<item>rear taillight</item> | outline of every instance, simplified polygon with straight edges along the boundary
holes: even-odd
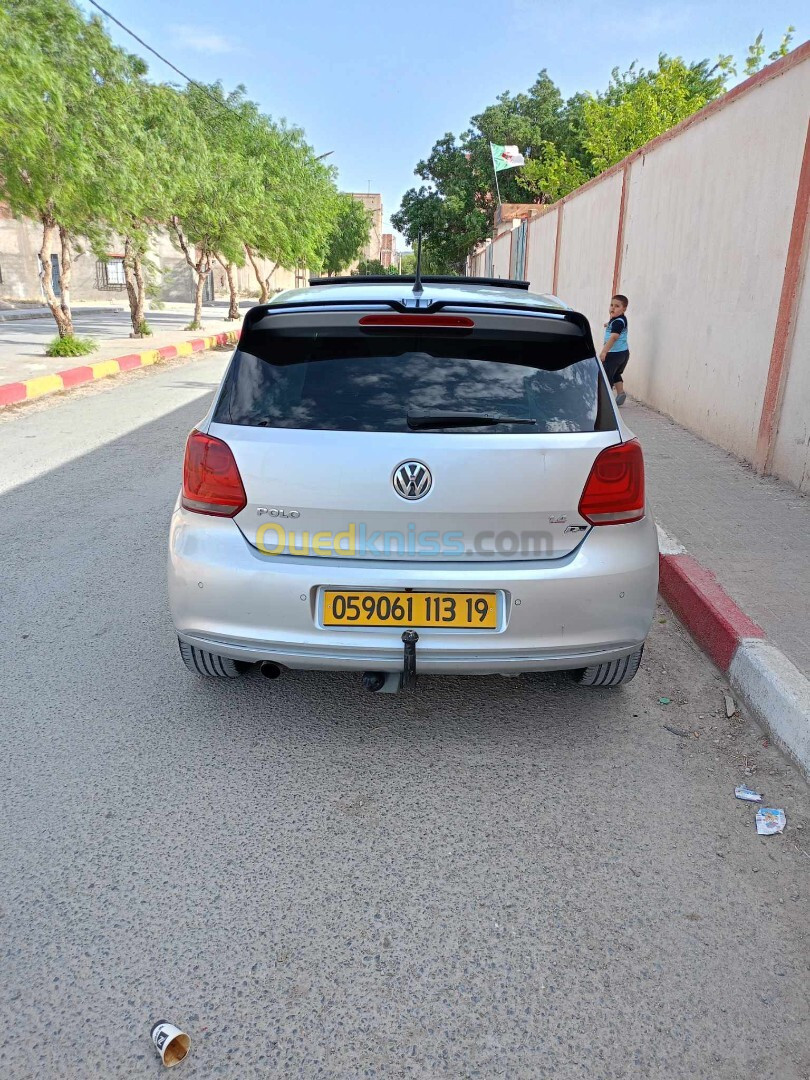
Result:
[[[231,450],[225,442],[195,430],[189,435],[186,445],[183,475],[182,505],[187,509],[199,513],[220,516],[233,517],[246,506],[247,501],[239,471]]]
[[[637,440],[610,447],[601,452],[594,463],[580,499],[579,514],[594,525],[618,524],[631,522],[641,519],[645,512],[644,462],[641,448]]]

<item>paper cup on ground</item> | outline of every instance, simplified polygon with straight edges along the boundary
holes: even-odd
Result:
[[[168,1067],[174,1066],[184,1059],[188,1053],[190,1046],[190,1037],[180,1029],[166,1021],[158,1021],[151,1030],[151,1037],[164,1065]]]

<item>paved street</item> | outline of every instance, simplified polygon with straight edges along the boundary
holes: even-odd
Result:
[[[98,349],[85,357],[52,358],[45,355],[46,346],[56,335],[55,323],[51,317],[0,322],[0,384],[26,379],[87,363],[93,363],[130,352],[199,337],[201,332],[184,332],[193,312],[193,304],[168,305],[166,310],[146,312],[153,334],[147,338],[134,340],[129,338],[131,325],[128,308],[125,299],[119,308],[106,311],[93,310],[86,312],[77,307],[73,312],[76,335],[93,338],[98,344]],[[206,334],[234,328],[234,323],[224,321],[229,307],[225,301],[203,308],[203,323]]]
[[[724,715],[721,678],[662,606],[639,677],[625,690],[594,694],[556,677],[423,679],[415,696],[368,696],[350,676],[289,674],[272,683],[257,676],[226,684],[193,679],[180,664],[164,597],[166,534],[187,432],[203,413],[226,357],[213,355],[113,380],[0,417],[0,506],[3,769],[0,802],[1,1019],[0,1077],[156,1077],[163,1071],[149,1039],[150,1024],[164,1017],[190,1032],[192,1044],[183,1077],[467,1078],[805,1080],[810,1076],[808,948],[810,847],[808,786],[752,723]],[[748,780],[788,814],[783,836],[757,838],[752,807],[733,798],[734,785]]]

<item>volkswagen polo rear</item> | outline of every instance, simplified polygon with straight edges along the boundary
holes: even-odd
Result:
[[[653,616],[657,587],[658,551],[654,524],[645,506],[642,450],[619,418],[594,349],[587,320],[551,297],[475,282],[371,283],[357,279],[289,293],[248,313],[237,348],[209,413],[187,439],[183,486],[171,524],[169,577],[172,613],[186,666],[202,674],[231,676],[258,662],[272,675],[287,668],[365,672],[369,687],[389,686],[417,673],[500,673],[568,669],[585,684],[616,685],[634,675]]]

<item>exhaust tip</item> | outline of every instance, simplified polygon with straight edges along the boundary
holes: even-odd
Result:
[[[263,661],[260,666],[260,671],[263,676],[269,679],[276,679],[280,677],[283,671],[282,667],[278,664],[270,661]]]
[[[363,673],[362,678],[362,685],[365,690],[371,692],[379,692],[382,688],[385,682],[385,673],[374,671],[368,671]]]

